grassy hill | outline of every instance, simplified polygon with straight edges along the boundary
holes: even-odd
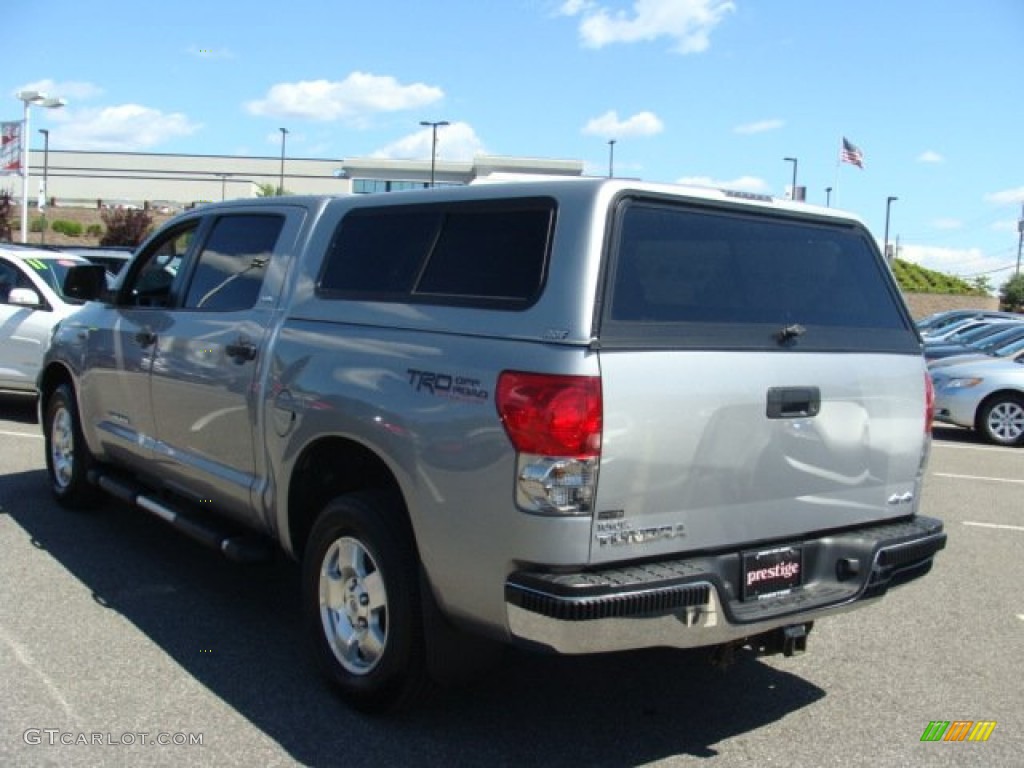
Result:
[[[892,264],[892,269],[899,285],[904,291],[912,293],[923,293],[988,296],[987,292],[958,277],[927,269],[915,264],[899,259],[895,259]]]

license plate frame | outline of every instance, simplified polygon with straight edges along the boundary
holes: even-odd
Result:
[[[758,600],[789,593],[803,585],[804,575],[803,548],[799,545],[786,545],[764,550],[752,550],[741,553],[741,599],[745,601]]]

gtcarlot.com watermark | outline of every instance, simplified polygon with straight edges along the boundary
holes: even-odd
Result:
[[[84,731],[68,731],[50,728],[29,728],[23,732],[23,741],[29,745],[64,746],[133,746],[137,745],[150,746],[202,746],[204,733],[126,731],[121,733]]]

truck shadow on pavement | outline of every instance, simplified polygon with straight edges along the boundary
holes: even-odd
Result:
[[[715,757],[717,742],[769,725],[824,697],[823,689],[744,655],[725,672],[708,665],[706,653],[659,650],[586,657],[548,657],[510,651],[495,668],[471,684],[439,691],[419,709],[399,716],[374,720],[352,712],[325,686],[308,653],[300,630],[298,567],[282,558],[270,566],[239,567],[192,543],[155,519],[111,501],[94,513],[78,514],[59,509],[50,499],[42,470],[0,476],[0,509],[25,532],[42,557],[53,557],[90,591],[94,600],[127,619],[184,670],[303,764],[553,766],[644,764],[676,755]],[[103,680],[102,668],[87,674]]]
[[[29,396],[0,393],[0,419],[28,425],[34,425],[39,423],[37,409],[37,398],[33,395]]]

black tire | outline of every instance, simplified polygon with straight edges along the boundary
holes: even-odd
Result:
[[[985,403],[980,410],[976,427],[988,441],[1001,446],[1024,446],[1024,397],[1010,393],[1004,393],[996,396]]]
[[[82,509],[95,506],[99,498],[99,489],[88,481],[88,474],[96,462],[85,442],[75,398],[71,385],[62,384],[51,393],[46,402],[44,412],[44,431],[46,464],[51,490],[58,503],[65,507]]]
[[[365,713],[379,713],[408,708],[426,691],[428,681],[416,551],[398,499],[387,493],[356,493],[335,498],[320,514],[311,532],[304,557],[302,582],[304,619],[318,661],[325,674],[352,707]]]

